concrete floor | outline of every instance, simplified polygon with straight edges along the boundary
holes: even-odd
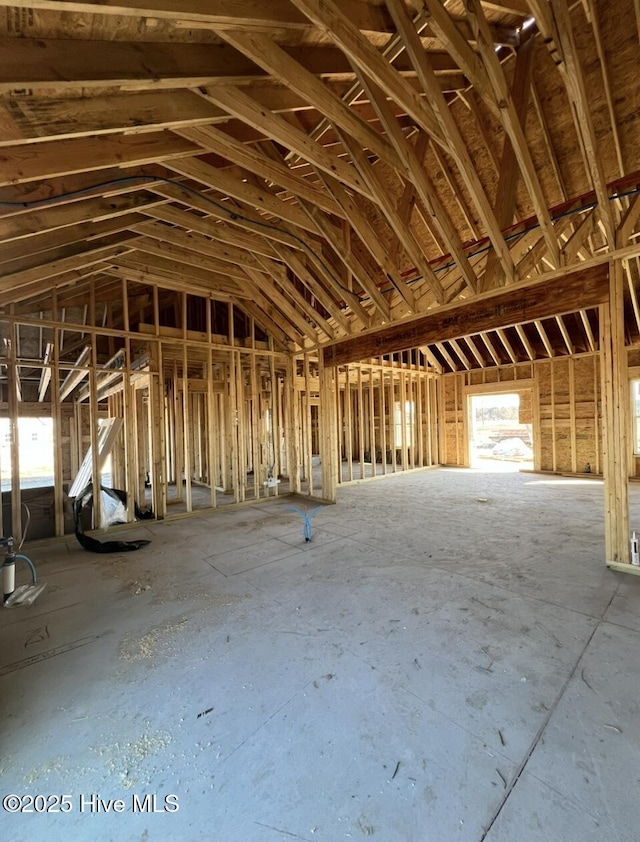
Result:
[[[49,588],[33,607],[0,611],[1,788],[4,794],[70,794],[71,812],[1,816],[2,841],[53,838],[69,840],[213,840],[217,842],[333,841],[371,837],[386,842],[638,841],[640,830],[640,578],[610,572],[604,567],[602,485],[596,481],[440,469],[339,489],[339,504],[317,513],[312,543],[303,543],[300,517],[286,510],[291,498],[128,530],[122,536],[151,537],[152,545],[136,553],[110,556],[89,555],[72,540],[31,551]],[[132,812],[134,793],[141,801],[146,794],[179,797],[179,811],[171,813]],[[632,525],[640,526],[640,487],[632,486]],[[107,799],[122,799],[126,813],[104,812]],[[101,814],[90,804],[92,793],[104,799]]]

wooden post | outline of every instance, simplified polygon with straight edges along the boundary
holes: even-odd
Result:
[[[556,430],[555,392],[555,364],[553,360],[550,360],[550,378],[551,400],[551,425],[552,447],[552,469],[555,473],[557,470],[557,453]]]
[[[593,361],[594,383],[593,389],[594,399],[594,426],[595,448],[595,473],[600,475],[600,447],[598,441],[598,432],[600,420],[600,400],[599,363],[599,356],[594,355],[592,359]]]
[[[432,395],[434,378],[428,373],[425,380],[425,413],[426,435],[426,464],[430,465],[434,465],[433,452],[433,435],[432,426],[435,415],[432,411]]]
[[[167,480],[165,404],[164,369],[162,346],[160,341],[156,345],[156,359],[158,374],[151,379],[155,386],[156,399],[153,404],[154,418],[154,480],[157,484],[158,498],[157,506],[155,513],[157,519],[165,519],[167,510]]]
[[[233,473],[233,457],[235,451],[233,445],[233,422],[231,397],[233,362],[233,353],[229,352],[229,361],[225,365],[225,371],[224,392],[221,396],[221,440],[223,444],[221,451],[222,485],[224,492],[232,492],[235,479]]]
[[[259,499],[262,479],[262,474],[260,470],[259,443],[260,420],[259,405],[258,382],[256,363],[256,354],[252,352],[250,360],[251,404],[250,428],[251,442],[251,457],[254,489],[253,490],[255,499]],[[252,319],[252,344],[255,349],[255,332]],[[297,395],[293,390],[292,400],[297,402]],[[297,435],[297,430],[294,425],[294,435]]]
[[[623,285],[622,265],[620,261],[612,261],[609,281],[610,301],[600,306],[601,375],[603,408],[603,461],[605,508],[605,561],[610,567],[640,573],[640,569],[630,566],[629,508],[628,503],[628,419],[630,407],[624,334]]]
[[[304,410],[304,427],[306,434],[304,438],[305,444],[305,452],[306,472],[308,484],[308,494],[312,495],[314,490],[313,469],[313,446],[312,423],[312,415],[311,411],[309,354],[304,354],[304,364],[305,398],[303,406]]]
[[[459,386],[460,376],[454,373],[453,378],[454,398],[455,414],[454,412],[455,422],[454,426],[455,432],[456,465],[462,465],[460,446],[460,414],[464,415],[464,410],[461,410],[459,403]]]
[[[347,365],[345,372],[345,383],[344,402],[345,410],[344,414],[345,418],[346,448],[347,470],[347,481],[353,481],[353,406],[350,376],[350,365]],[[340,462],[340,476],[342,476],[342,468]]]
[[[11,529],[14,538],[19,545],[22,537],[21,499],[19,455],[19,432],[18,428],[19,406],[19,389],[17,363],[17,351],[18,325],[14,322],[11,326],[11,341],[9,347],[9,364],[8,368],[9,378],[8,401],[9,419],[11,442],[11,501],[12,523]]]
[[[272,422],[273,462],[272,476],[276,479],[280,477],[281,473],[282,429],[282,411],[281,398],[280,377],[276,375],[274,355],[270,354],[270,369],[272,388],[272,414],[271,418]],[[279,490],[279,486],[277,482],[273,488],[273,496],[278,496]],[[269,348],[273,351],[273,342],[272,337],[269,337]]]
[[[319,414],[320,432],[320,453],[322,473],[322,495],[324,499],[335,502],[337,497],[337,483],[338,449],[336,417],[335,409],[337,384],[337,374],[335,366],[325,366],[322,354],[319,358],[319,374],[320,410]]]
[[[55,533],[57,537],[64,536],[63,483],[62,440],[62,430],[60,396],[59,361],[59,350],[57,338],[57,329],[53,330],[54,339],[53,346],[53,368],[51,380],[51,401],[54,425],[54,505]]]
[[[468,382],[466,375],[462,374],[462,460],[460,464],[465,467],[471,467],[471,443],[473,432],[473,427],[472,396],[466,393],[465,388]]]
[[[417,458],[419,466],[423,467],[425,463],[424,458],[425,425],[423,412],[424,388],[426,381],[424,373],[420,370],[417,376],[416,383],[416,422],[418,434],[417,440],[418,448]]]
[[[336,386],[337,390],[336,395],[337,429],[338,445],[338,474],[337,478],[338,484],[343,483],[343,453],[346,459],[347,422],[347,385],[345,385],[345,390],[341,392],[340,385],[340,370],[336,369]],[[347,367],[346,377],[348,381],[348,369]],[[352,480],[352,467],[351,474],[348,478]]]
[[[287,455],[287,472],[289,479],[289,491],[293,493],[300,493],[300,468],[299,431],[300,421],[298,409],[298,400],[295,387],[296,375],[296,360],[290,355],[287,359],[285,390],[285,424]]]
[[[182,502],[183,496],[183,482],[182,477],[184,465],[183,451],[184,445],[183,434],[184,436],[184,428],[182,422],[182,409],[178,379],[178,367],[177,360],[174,360],[173,367],[173,390],[174,442],[175,442],[174,465],[174,469],[176,489],[176,494],[175,499]]]
[[[572,356],[568,358],[569,372],[569,406],[570,428],[571,469],[572,473],[576,473],[578,469],[577,462],[577,444],[576,440],[577,430],[576,420],[575,377],[575,358]]]
[[[434,405],[433,417],[437,419],[436,441],[437,461],[438,464],[444,464],[446,459],[445,417],[445,409],[443,380],[440,375],[434,382],[434,391],[433,396],[434,400],[433,407]]]
[[[379,395],[380,401],[380,418],[382,458],[382,474],[387,475],[387,422],[386,399],[386,375],[382,358],[381,358],[380,379]]]
[[[536,472],[541,470],[542,460],[542,449],[541,445],[542,435],[542,428],[540,406],[540,389],[539,366],[533,365],[534,386],[532,398],[533,404],[533,423],[532,427],[533,433],[533,468]],[[596,436],[597,434],[597,426],[596,428]]]
[[[240,491],[239,472],[240,468],[238,446],[239,402],[237,394],[237,362],[235,350],[233,350],[235,344],[234,333],[234,305],[230,302],[229,307],[229,342],[232,349],[230,353],[229,383],[230,391],[230,422],[231,470],[234,494],[234,502],[240,502]]]
[[[407,437],[407,379],[405,371],[401,368],[399,375],[400,416],[401,431],[401,470],[404,471],[408,470],[408,453],[409,443]],[[403,366],[402,357],[400,365]]]
[[[125,488],[127,495],[127,522],[133,522],[135,518],[135,510],[134,505],[136,498],[135,440],[134,418],[135,412],[135,393],[132,388],[130,375],[131,367],[131,341],[129,335],[130,326],[128,302],[128,289],[127,280],[122,278],[122,289],[123,327],[127,334],[125,341],[125,359],[123,375],[123,403],[125,450],[125,471],[126,475]],[[142,498],[138,503],[142,508],[145,502]]]
[[[391,445],[390,449],[393,469],[393,473],[397,473],[397,459],[396,452],[397,448],[396,435],[396,378],[396,372],[393,366],[393,353],[391,356],[391,365],[389,391],[389,407],[390,429],[390,439]]]
[[[213,509],[217,506],[217,491],[216,486],[218,477],[217,434],[215,419],[215,410],[216,404],[213,389],[213,375],[212,350],[210,345],[207,350],[207,434],[209,467],[208,478],[210,485],[210,498]],[[211,341],[211,334],[210,319],[211,309],[210,302],[208,302],[208,330],[209,341]],[[257,481],[254,468],[254,482]]]
[[[99,529],[102,524],[100,456],[98,451],[99,433],[99,408],[97,390],[97,367],[98,363],[97,352],[97,337],[94,333],[91,338],[91,358],[89,376],[90,431],[92,455],[93,516],[93,527]],[[92,277],[90,284],[89,324],[95,327],[95,282]]]
[[[245,433],[245,409],[246,405],[242,361],[242,356],[240,351],[235,352],[236,366],[236,410],[237,426],[236,430],[237,436],[236,440],[238,453],[238,470],[236,482],[238,490],[238,502],[244,502],[246,491],[247,459]]]
[[[364,457],[364,416],[363,393],[362,364],[358,364],[357,390],[358,402],[358,443],[360,474],[360,479],[365,478]]]
[[[147,435],[146,431],[144,393],[142,389],[134,389],[133,395],[134,401],[134,422],[136,477],[137,477],[136,494],[137,498],[141,506],[146,500],[146,485],[145,485],[148,460]]]
[[[187,346],[185,342],[182,349],[182,408],[183,424],[182,428],[183,436],[184,469],[185,479],[186,512],[190,512],[193,510],[192,501],[191,471],[190,422],[190,414],[188,380],[188,365]]]
[[[375,429],[375,415],[373,365],[370,365],[369,369],[368,386],[368,396],[369,434],[369,446],[371,466],[371,476],[376,476],[376,452]]]

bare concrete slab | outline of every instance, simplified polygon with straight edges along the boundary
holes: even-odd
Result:
[[[285,506],[305,504],[288,498],[138,528],[153,543],[139,552],[96,557],[69,541],[32,549],[32,555],[49,588],[31,608],[0,611],[0,715],[2,719],[0,766],[3,794],[70,794],[73,809],[67,813],[2,815],[2,841],[55,837],[76,840],[219,840],[227,842],[377,838],[383,842],[602,840],[637,842],[640,813],[639,620],[640,580],[611,572],[603,566],[602,485],[528,476],[442,469],[340,489],[339,502],[317,513],[312,542],[303,542],[300,517]],[[162,811],[166,795],[177,795],[178,812],[149,812],[148,794]],[[640,522],[640,489],[632,488],[632,522]],[[124,814],[103,807],[111,798],[124,801]]]

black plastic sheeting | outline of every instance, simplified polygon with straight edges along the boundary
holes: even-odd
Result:
[[[82,509],[91,502],[93,495],[93,487],[90,482],[74,500],[73,509],[76,537],[82,547],[91,552],[102,553],[128,552],[137,550],[149,544],[150,540],[139,540],[126,542],[122,541],[108,541],[102,542],[84,534],[82,523]],[[126,506],[127,500],[127,493],[121,490],[100,486],[100,490],[117,500]],[[135,502],[134,509],[136,520],[144,520],[154,518],[152,510],[142,511]]]

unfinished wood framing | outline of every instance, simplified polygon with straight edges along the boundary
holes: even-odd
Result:
[[[640,473],[632,434],[628,382],[640,342],[640,119],[637,107],[637,33],[628,24],[638,4],[520,0],[516,4],[393,0],[340,4],[332,0],[221,7],[158,5],[39,1],[29,6],[0,1],[7,11],[0,24],[0,318],[0,411],[10,422],[2,477],[13,533],[20,535],[23,449],[18,427],[21,416],[45,417],[53,424],[51,535],[71,531],[66,494],[90,446],[92,483],[98,488],[103,471],[96,449],[103,418],[122,419],[109,464],[112,484],[127,492],[126,520],[134,521],[136,504],[164,518],[291,493],[335,501],[339,485],[445,464],[469,464],[468,395],[520,382],[524,412],[533,421],[535,470],[606,477],[607,562],[627,565],[626,477]]]

